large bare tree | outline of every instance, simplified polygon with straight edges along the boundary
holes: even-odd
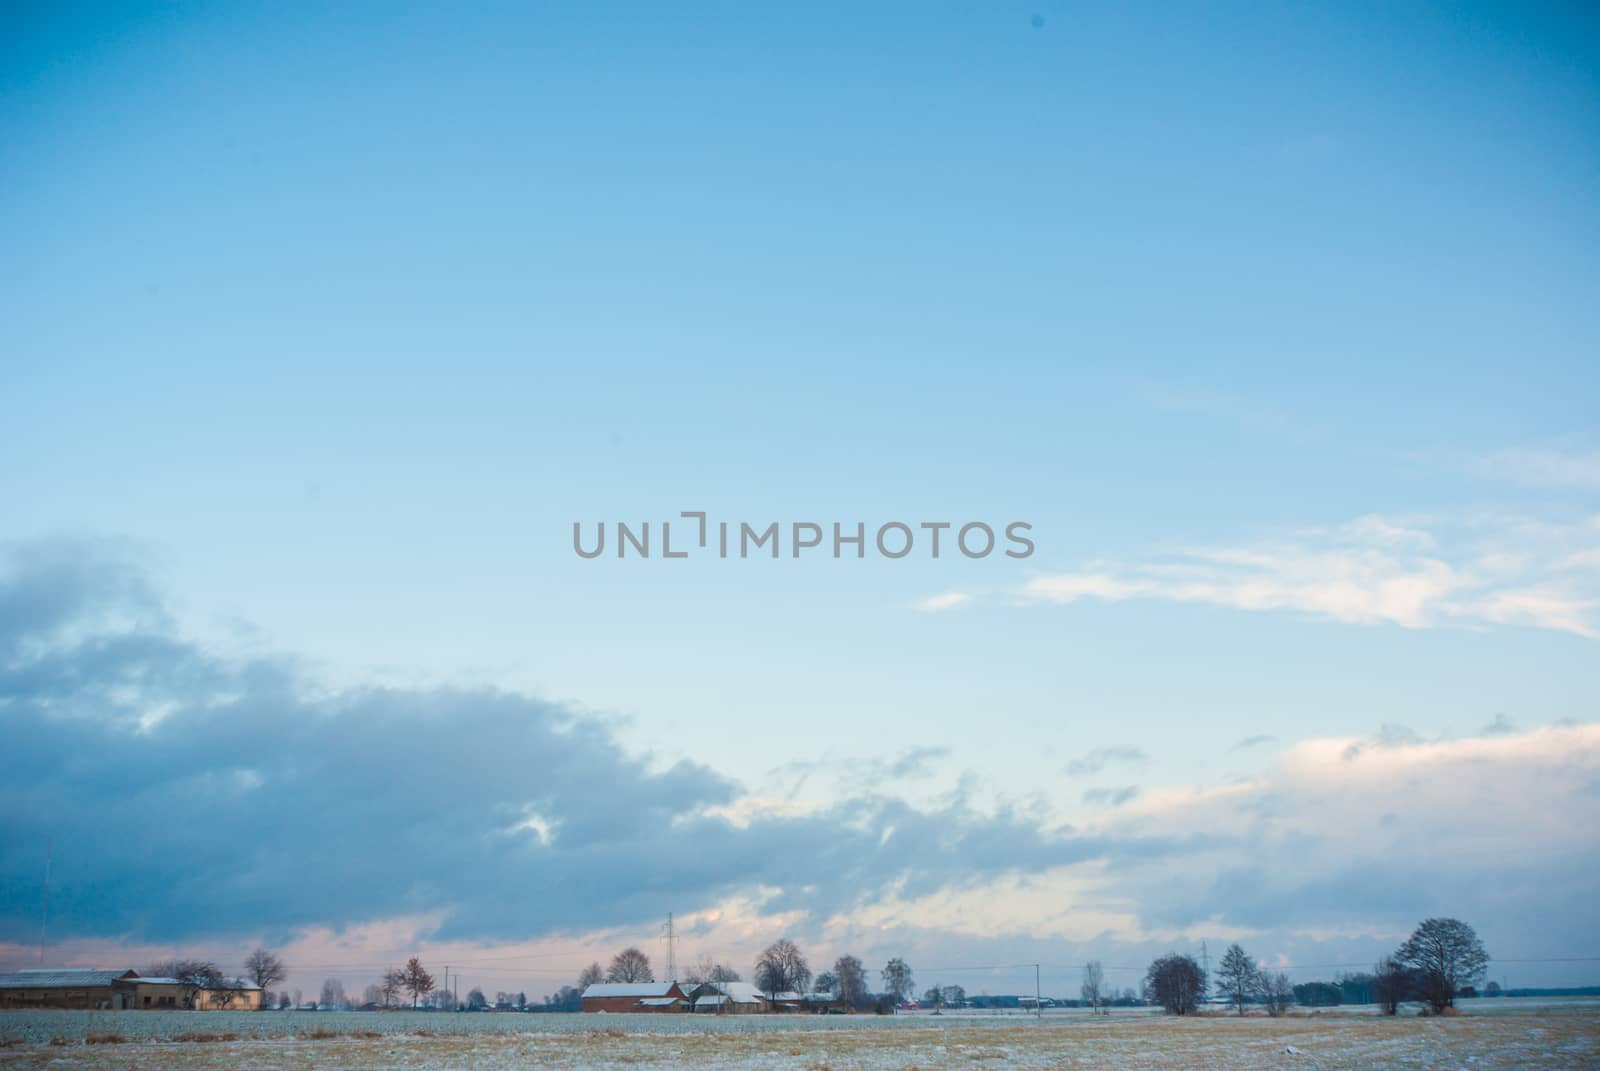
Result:
[[[1160,1004],[1168,1014],[1186,1015],[1194,1013],[1204,992],[1204,978],[1200,966],[1191,956],[1170,954],[1154,960],[1148,969],[1144,985],[1148,999]]]
[[[911,968],[902,958],[896,957],[889,960],[881,972],[882,981],[886,991],[893,996],[897,1004],[905,1001],[914,991],[915,982]]]
[[[783,938],[775,942],[761,953],[755,964],[754,978],[756,986],[774,1001],[778,993],[791,992],[804,992],[809,985],[812,975],[806,960],[798,947],[789,938]]]
[[[864,967],[860,959],[852,955],[844,955],[835,962],[832,972],[836,981],[831,991],[846,1007],[856,1008],[865,1004],[869,996]]]
[[[1395,960],[1414,971],[1423,997],[1436,1015],[1452,1005],[1455,995],[1464,986],[1478,983],[1486,972],[1490,957],[1470,924],[1451,918],[1430,918],[1423,921],[1395,954]]]
[[[606,974],[606,981],[613,983],[647,983],[655,980],[648,956],[636,947],[630,947],[615,955]]]
[[[247,975],[263,993],[262,1009],[266,1007],[267,989],[286,978],[286,968],[281,959],[269,950],[258,946],[247,958],[245,964]]]

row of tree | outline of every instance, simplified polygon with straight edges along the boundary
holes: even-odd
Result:
[[[401,967],[387,970],[377,983],[366,986],[361,1007],[371,1005],[384,1008],[399,1007],[403,995],[410,995],[413,1008],[420,1007],[425,999],[435,994],[435,978],[414,955]],[[270,987],[286,978],[287,970],[281,959],[267,949],[257,948],[246,960],[247,975],[263,992],[261,1008],[290,1008],[302,1005],[300,991],[273,993]],[[199,988],[213,988],[206,980],[222,978],[214,965],[203,961],[178,960],[154,965],[148,970],[150,974],[173,977]],[[342,980],[331,978],[323,982],[318,1007],[326,1009],[354,1008],[358,1004],[347,995]],[[448,1006],[455,1007],[452,999]]]
[[[900,958],[891,959],[879,973],[883,990],[874,994],[869,985],[867,968],[857,956],[841,955],[830,968],[814,975],[806,956],[792,940],[783,938],[764,949],[756,959],[751,978],[757,989],[774,999],[781,993],[813,993],[825,995],[855,1010],[887,1010],[910,997],[915,985],[912,969]],[[628,947],[614,956],[607,968],[595,961],[580,973],[576,986],[567,986],[545,999],[545,1006],[553,1010],[579,1010],[583,990],[593,983],[643,983],[657,980],[648,956],[637,947]],[[740,972],[708,957],[701,957],[681,981],[694,985],[743,981]]]
[[[1371,974],[1345,976],[1336,983],[1312,982],[1293,986],[1286,973],[1263,968],[1237,942],[1229,946],[1218,967],[1213,989],[1242,1015],[1247,1004],[1262,1004],[1271,1015],[1280,1016],[1294,1003],[1313,1004],[1341,1004],[1346,990],[1364,999],[1350,1002],[1378,1003],[1386,1014],[1397,1014],[1401,1002],[1422,1000],[1433,1014],[1443,1014],[1463,992],[1472,992],[1486,972],[1490,957],[1471,926],[1454,918],[1432,918],[1424,920],[1396,951],[1378,962]],[[1143,981],[1146,999],[1172,1014],[1192,1014],[1207,994],[1208,980],[1199,964],[1190,956],[1172,953],[1152,962]],[[1086,1001],[1098,988],[1103,974],[1097,962],[1085,967],[1084,993]]]

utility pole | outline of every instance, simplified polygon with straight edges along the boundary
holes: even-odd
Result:
[[[449,979],[450,973],[448,965],[445,965],[444,970],[444,984],[443,989],[447,996],[451,995],[451,991]]]
[[[1035,963],[1036,985],[1036,1018],[1042,1022],[1042,1004],[1040,984],[1040,965]]]
[[[1201,1002],[1204,1003],[1206,997],[1209,993],[1209,965],[1207,943],[1203,938],[1202,943],[1202,987],[1204,991],[1201,996]]]
[[[42,967],[45,961],[48,918],[48,895],[51,865],[53,857],[53,835],[47,841],[47,857],[44,875],[43,896],[39,961]]]

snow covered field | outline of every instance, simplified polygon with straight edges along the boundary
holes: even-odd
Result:
[[[278,1068],[508,1071],[512,1069],[777,1069],[889,1071],[904,1068],[1218,1068],[1300,1067],[1321,1069],[1436,1068],[1600,1068],[1600,1001],[1526,1002],[1503,1000],[1484,1012],[1444,1020],[1331,1013],[1282,1019],[1209,1017],[1180,1020],[1139,1014],[1099,1021],[1080,1014],[1048,1014],[1041,1023],[1025,1016],[757,1017],[718,1020],[683,1017],[380,1014],[116,1013],[0,1012],[0,1068],[259,1069]]]

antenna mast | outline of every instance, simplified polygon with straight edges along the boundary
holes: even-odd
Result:
[[[675,938],[673,916],[670,911],[664,929],[665,939],[667,946],[667,973],[669,982],[677,982],[677,967],[675,950],[676,936]]]

